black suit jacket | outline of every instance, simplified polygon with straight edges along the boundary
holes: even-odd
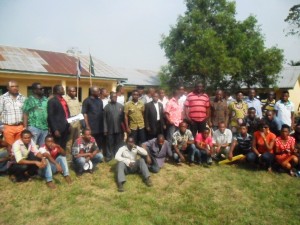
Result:
[[[65,112],[59,100],[55,95],[54,97],[49,100],[48,103],[47,111],[48,113],[48,122],[51,132],[53,132],[53,133],[57,130],[60,132],[62,132],[68,129],[69,125],[66,118]]]
[[[146,104],[145,105],[145,127],[148,128],[149,126],[150,130],[151,135],[152,134],[156,134],[161,132],[165,124],[164,119],[164,115],[163,106],[162,104],[158,102],[159,111],[160,117],[160,121],[161,131],[158,131],[157,124],[157,112],[155,107],[153,101]]]

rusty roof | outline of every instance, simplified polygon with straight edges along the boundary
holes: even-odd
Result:
[[[46,51],[40,50],[31,49],[5,46],[0,46],[0,70],[7,70],[24,72],[47,73],[52,74],[67,75],[76,76],[77,72],[77,63],[78,59],[74,56],[66,53]],[[94,68],[95,72],[95,77],[111,79],[126,79],[117,71],[97,58],[93,57]],[[78,57],[80,58],[82,68],[81,77],[89,77],[89,56],[85,55],[79,55]]]

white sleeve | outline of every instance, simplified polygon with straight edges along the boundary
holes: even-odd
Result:
[[[147,151],[143,148],[138,146],[136,146],[137,149],[139,154],[144,155],[142,156],[147,156],[148,155]]]
[[[126,147],[124,146],[120,148],[119,149],[116,154],[115,157],[115,158],[117,161],[125,163],[128,167],[130,163],[130,159],[126,158],[122,156],[123,152],[124,151]]]

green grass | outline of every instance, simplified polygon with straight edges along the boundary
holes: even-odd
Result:
[[[12,184],[7,177],[0,177],[0,213],[0,224],[29,224],[33,225],[44,224],[138,224],[146,225],[151,224],[204,224],[215,225],[224,224],[251,224],[255,225],[270,224],[300,224],[300,179],[290,177],[286,174],[269,174],[264,171],[255,171],[235,166],[214,166],[207,168],[197,166],[189,167],[185,165],[178,167],[168,164],[157,174],[152,175],[154,186],[150,188],[146,187],[139,175],[128,175],[124,193],[118,193],[114,178],[114,162],[107,164],[100,164],[99,169],[93,174],[84,174],[81,178],[76,178],[74,172],[70,173],[74,182],[69,186],[59,174],[54,177],[58,188],[54,192],[48,189],[43,180],[38,179],[31,182]]]

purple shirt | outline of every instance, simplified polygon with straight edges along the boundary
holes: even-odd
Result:
[[[153,139],[148,141],[142,144],[145,145],[149,154],[156,159],[157,163],[160,168],[162,167],[165,161],[165,159],[167,155],[171,158],[172,154],[171,148],[167,140],[166,142],[166,139],[162,146],[160,150],[159,147],[157,143],[157,138],[155,138]]]

